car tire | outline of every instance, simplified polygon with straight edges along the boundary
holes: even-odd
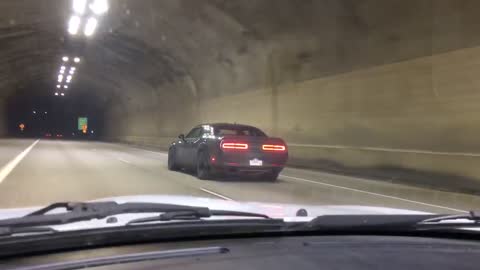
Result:
[[[197,158],[197,167],[196,165],[197,178],[201,179],[202,180],[207,180],[213,178],[212,169],[210,165],[208,153],[204,151],[202,151],[198,153]]]
[[[176,149],[173,147],[169,149],[168,156],[168,169],[171,171],[177,171],[179,168],[177,164],[176,157]]]
[[[264,179],[269,182],[276,182],[278,179],[280,172],[274,171],[272,172],[266,173],[263,178]]]

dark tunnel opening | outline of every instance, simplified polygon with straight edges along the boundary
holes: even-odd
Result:
[[[63,138],[76,139],[100,139],[104,133],[105,119],[105,107],[99,103],[99,99],[95,96],[93,91],[67,91],[65,96],[56,96],[52,95],[51,87],[43,87],[36,85],[34,91],[28,87],[24,89],[16,91],[15,94],[7,98],[6,105],[7,133],[9,137],[26,138],[44,138],[49,134],[53,137],[60,134]],[[87,134],[79,129],[78,123],[78,118],[88,118]]]

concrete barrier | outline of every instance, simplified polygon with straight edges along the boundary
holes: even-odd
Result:
[[[420,186],[441,190],[480,194],[480,153],[446,152],[439,152],[411,149],[393,149],[370,147],[358,147],[331,145],[313,145],[289,144],[290,159],[289,164],[293,166],[318,169],[343,174],[367,177],[377,180]]]

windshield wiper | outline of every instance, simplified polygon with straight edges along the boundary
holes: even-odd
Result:
[[[304,224],[296,225],[299,229],[319,231],[320,230],[333,231],[338,230],[343,231],[350,230],[354,231],[361,230],[382,230],[384,231],[388,230],[392,231],[399,230],[414,230],[445,229],[469,227],[480,227],[480,214],[472,211],[468,214],[464,215],[330,215],[320,216],[309,222]]]
[[[454,215],[440,216],[427,219],[424,220],[418,223],[420,224],[417,225],[426,225],[437,224],[448,221],[452,221],[465,220],[472,222],[471,223],[480,225],[480,212],[470,211],[469,214],[458,215]],[[449,222],[449,224],[459,224],[454,222],[453,222]]]
[[[122,214],[149,213],[163,213],[160,216],[151,218],[156,220],[163,221],[185,219],[195,219],[208,218],[214,216],[236,216],[251,217],[269,219],[269,217],[261,214],[230,211],[225,211],[211,210],[205,207],[196,207],[180,205],[151,203],[129,203],[119,204],[115,202],[95,202],[91,203],[56,203],[22,217],[3,220],[0,220],[0,230],[7,232],[9,230],[23,228],[49,226],[67,224],[82,221],[87,221],[95,219],[103,219],[112,216]],[[54,214],[47,214],[55,210],[66,210],[66,212]],[[149,222],[147,217],[147,221],[139,220],[133,220],[133,223]]]
[[[135,224],[153,222],[161,221],[184,220],[197,220],[205,216],[200,216],[197,212],[193,211],[178,211],[174,212],[170,212],[162,214],[158,216],[143,218],[136,219],[128,222],[127,225],[131,225]],[[210,215],[209,217],[213,216],[234,217],[249,217],[258,218],[271,219],[267,216],[262,214],[233,211],[214,210],[210,210]]]
[[[0,237],[6,236],[19,235],[32,235],[49,234],[59,232],[51,228],[34,227],[32,228],[24,228],[4,227],[0,227]]]

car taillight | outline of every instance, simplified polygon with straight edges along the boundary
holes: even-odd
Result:
[[[284,145],[262,145],[262,150],[266,151],[281,152],[285,152],[286,150],[286,146]]]
[[[249,145],[245,143],[228,142],[224,142],[221,144],[221,148],[225,150],[247,150],[249,149]]]

